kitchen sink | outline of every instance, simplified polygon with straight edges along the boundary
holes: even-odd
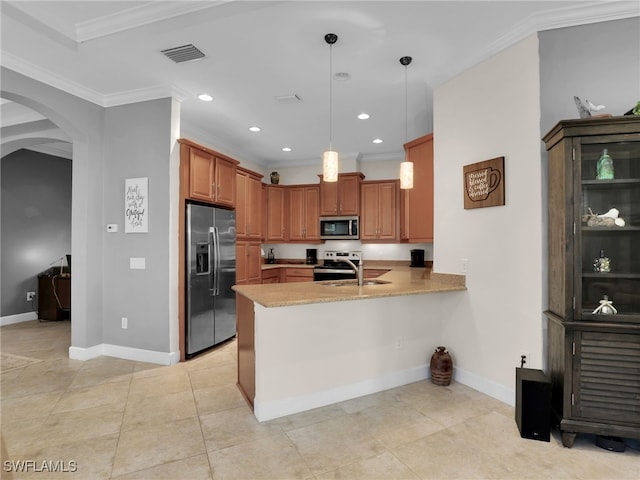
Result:
[[[346,281],[330,281],[320,283],[326,286],[334,287],[341,286],[357,286],[357,280],[348,280]],[[367,286],[387,284],[392,282],[382,280],[372,279],[368,279],[363,281],[363,286]]]

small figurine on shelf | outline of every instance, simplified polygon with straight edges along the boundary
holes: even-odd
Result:
[[[611,271],[610,263],[610,259],[605,254],[604,249],[601,249],[599,258],[595,258],[593,264],[594,272],[607,273]]]
[[[604,149],[601,156],[598,161],[596,167],[596,179],[603,180],[607,180],[614,179],[614,170],[613,161],[611,157],[608,152],[608,149]]]
[[[582,221],[587,223],[587,226],[592,227],[612,227],[616,226],[620,227],[624,227],[626,224],[625,220],[621,217],[619,217],[619,211],[615,208],[611,208],[607,213],[599,215],[595,214],[589,207],[589,213],[582,216]]]
[[[617,314],[617,309],[613,306],[612,301],[609,300],[607,295],[603,295],[603,299],[599,301],[600,305],[591,313],[593,314],[612,315]]]

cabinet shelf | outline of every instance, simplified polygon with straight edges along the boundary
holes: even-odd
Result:
[[[622,178],[624,179],[600,180],[582,180],[582,185],[589,187],[600,187],[607,188],[618,187],[622,185],[640,185],[640,178]]]
[[[602,280],[609,279],[640,279],[640,273],[606,273],[590,272],[581,273],[583,278],[591,278],[604,279]]]
[[[626,225],[623,227],[617,227],[619,226],[611,227],[591,227],[585,226],[581,227],[582,232],[613,232],[620,233],[632,231],[640,231],[640,226],[632,226]]]
[[[589,326],[588,322],[593,321],[601,322],[605,327],[611,322],[618,323],[622,326],[627,323],[632,323],[637,329],[637,325],[640,320],[640,315],[636,314],[618,311],[618,314],[612,315],[592,314],[593,310],[586,309],[582,311],[582,318],[584,323],[583,326]]]

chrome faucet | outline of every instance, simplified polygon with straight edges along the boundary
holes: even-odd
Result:
[[[358,265],[354,264],[351,260],[344,258],[337,257],[335,261],[340,261],[346,263],[352,267],[357,273],[357,278],[358,286],[363,286],[364,278],[363,260],[361,258]]]

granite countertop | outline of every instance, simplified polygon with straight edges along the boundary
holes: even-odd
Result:
[[[404,266],[390,266],[385,263],[367,262],[364,269],[388,269],[389,271],[376,278],[390,283],[360,286],[355,285],[333,286],[324,285],[329,282],[301,282],[272,284],[238,285],[232,287],[236,292],[265,307],[279,307],[297,305],[343,301],[373,298],[466,290],[465,283],[465,276],[461,275],[434,273],[427,269],[415,268]],[[274,268],[285,266],[303,266],[297,265],[272,264],[267,266]],[[311,269],[314,265],[308,265]]]

